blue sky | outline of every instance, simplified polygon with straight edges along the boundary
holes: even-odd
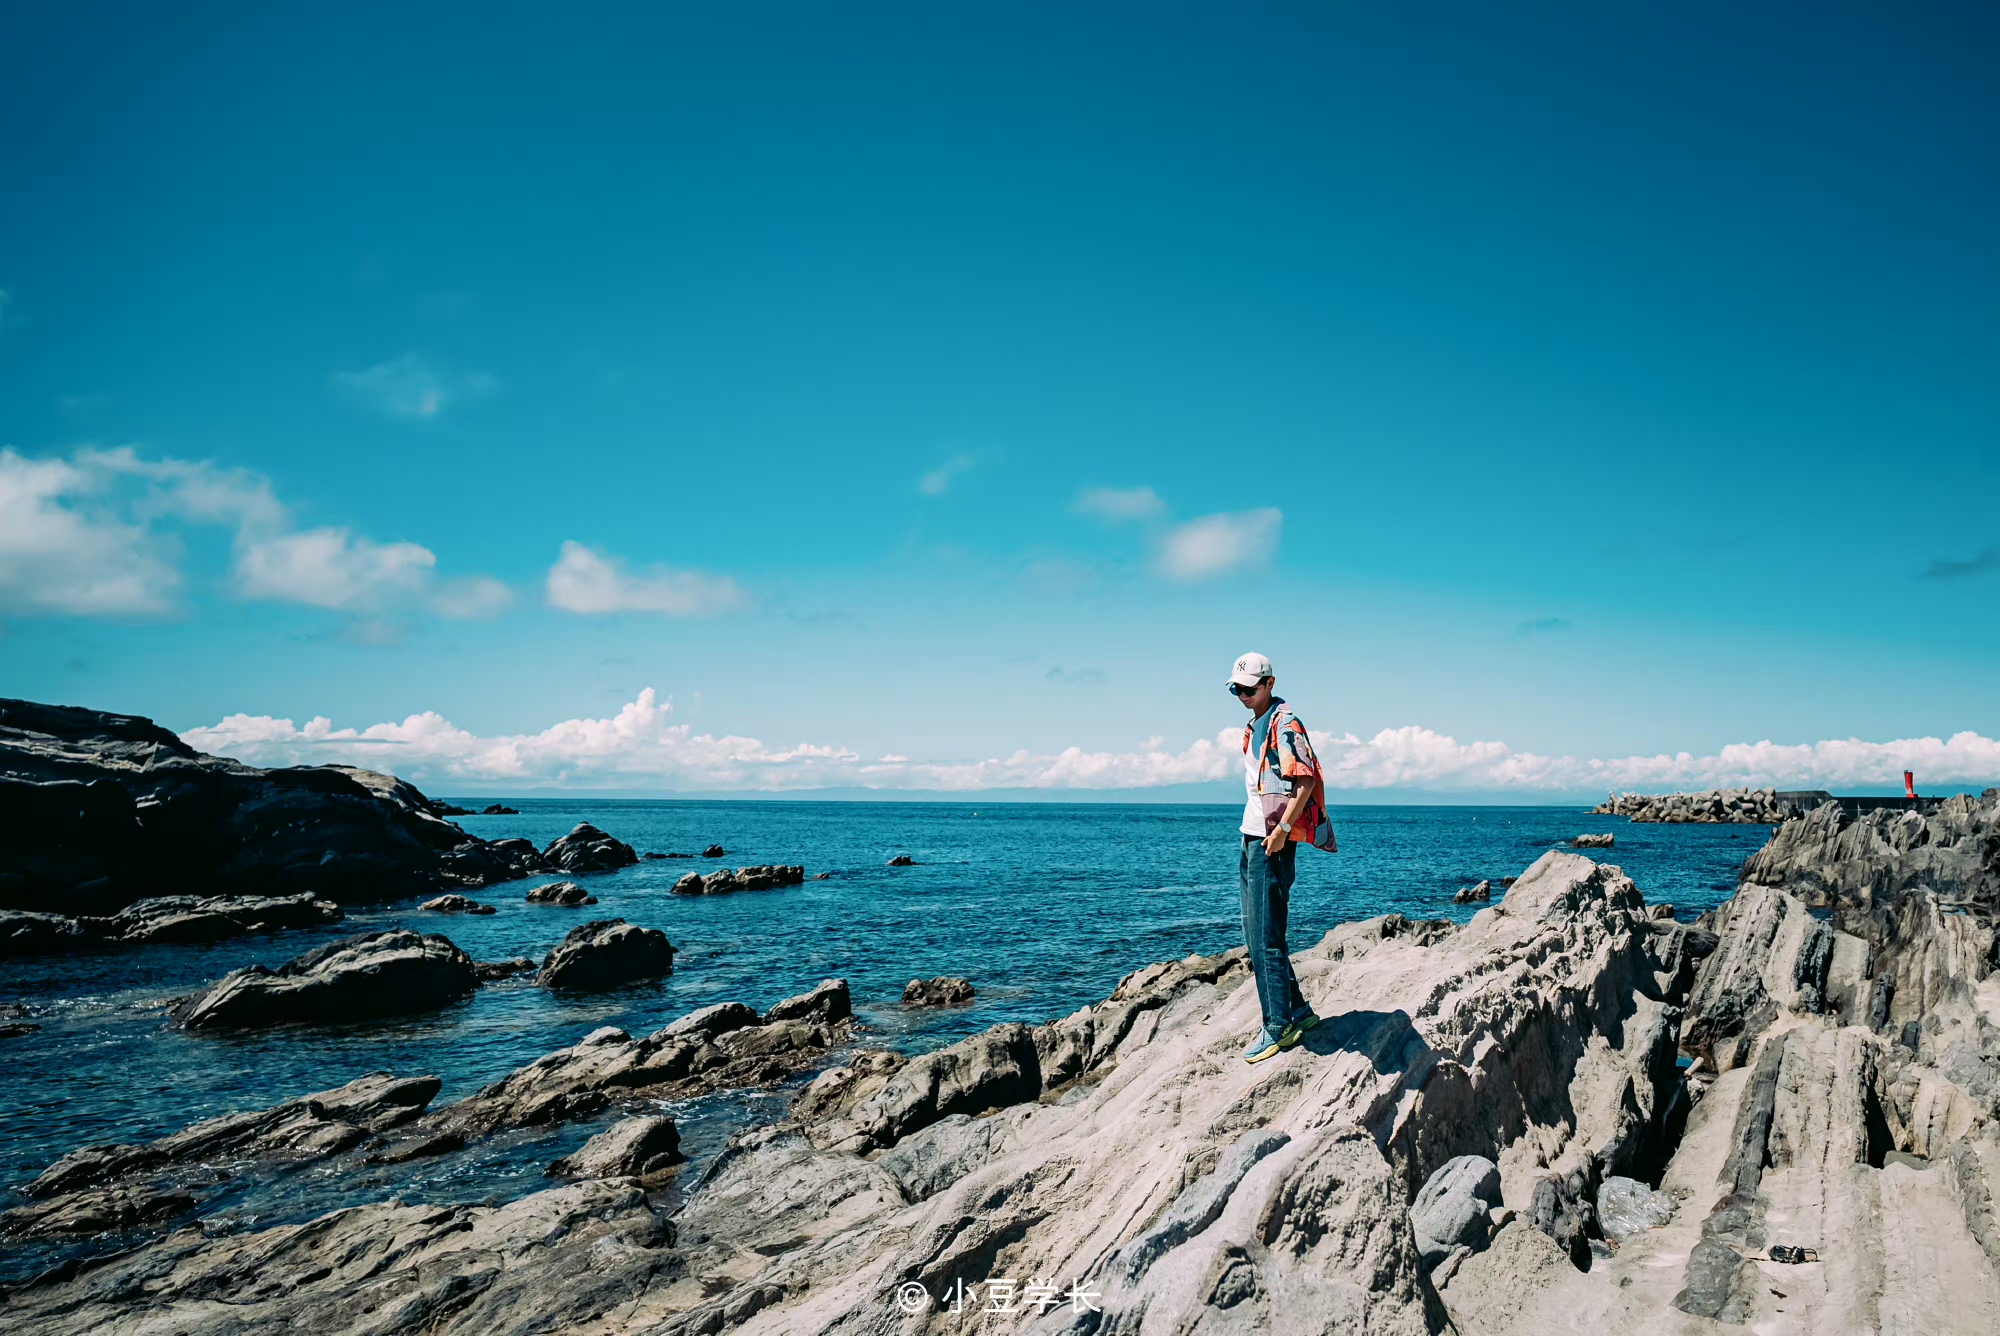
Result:
[[[1505,790],[1516,782],[1463,750],[1480,739],[1535,758],[1719,757],[1731,743],[1897,742],[2000,730],[2000,124],[1990,6],[1540,6],[852,6],[828,7],[9,6],[0,23],[0,519],[0,693],[146,713],[180,730],[251,717],[222,740],[259,759],[346,759],[360,744],[298,735],[318,715],[339,731],[434,712],[480,746],[384,736],[374,762],[428,778],[672,788],[1062,782],[1043,761],[1078,747],[1094,783],[1214,777],[1223,759],[1186,750],[1239,718],[1218,682],[1237,652],[1263,649],[1317,734],[1403,740],[1354,753],[1371,786]],[[1783,761],[1771,780],[1872,782],[1919,754],[1964,781],[2000,779],[1992,747]],[[485,743],[617,715],[654,690],[611,748],[496,761]],[[1598,788],[1572,766],[1528,786]]]

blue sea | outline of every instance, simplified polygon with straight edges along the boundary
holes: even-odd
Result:
[[[1123,975],[1147,964],[1241,944],[1236,883],[1240,807],[1216,805],[573,800],[513,801],[520,815],[459,817],[465,829],[488,838],[524,836],[541,846],[587,820],[642,851],[693,853],[720,842],[727,858],[653,861],[581,880],[601,903],[580,910],[526,904],[523,892],[550,877],[500,885],[474,895],[499,909],[487,918],[420,913],[413,902],[355,911],[333,928],[190,947],[164,946],[0,963],[0,1003],[24,1005],[40,1032],[0,1042],[8,1077],[0,1083],[0,1209],[20,1203],[16,1188],[76,1145],[155,1139],[208,1115],[265,1107],[381,1070],[443,1079],[435,1109],[607,1023],[643,1034],[699,1006],[732,999],[760,1009],[832,976],[849,980],[866,1044],[920,1051],[1004,1021],[1042,1022],[1103,998]],[[1452,905],[1453,892],[1485,877],[1498,883],[1582,831],[1615,831],[1617,846],[1600,857],[1623,867],[1652,903],[1671,902],[1686,919],[1730,895],[1740,863],[1768,837],[1766,826],[1636,825],[1576,808],[1336,807],[1339,854],[1301,849],[1290,917],[1295,951],[1341,923],[1389,912],[1465,920],[1477,907]],[[610,916],[666,931],[679,953],[670,979],[591,997],[555,996],[521,978],[487,986],[468,1001],[437,1013],[390,1022],[227,1035],[180,1033],[163,1018],[166,1000],[252,962],[273,965],[340,936],[398,926],[445,934],[479,960],[543,955],[576,923]],[[206,1193],[200,1210],[213,1227],[267,1226],[390,1195],[435,1202],[507,1200],[545,1186],[543,1166],[599,1129],[586,1125],[510,1135],[437,1160],[366,1172],[345,1164],[240,1178]],[[790,1090],[722,1095],[673,1107],[694,1172],[747,1122],[777,1116]],[[673,897],[667,888],[690,868],[794,863],[831,878],[785,889],[714,897]],[[978,1000],[966,1008],[905,1012],[898,1000],[907,980],[949,974],[972,980]],[[0,1279],[19,1279],[69,1255],[114,1243],[0,1248]]]

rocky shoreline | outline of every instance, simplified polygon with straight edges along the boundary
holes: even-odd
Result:
[[[1303,990],[1326,1019],[1295,1050],[1253,1068],[1237,1056],[1257,1011],[1241,949],[1152,965],[1126,976],[1104,1000],[1039,1025],[1004,1023],[914,1056],[870,1042],[838,978],[763,1010],[719,1001],[641,1035],[605,1026],[437,1109],[438,1077],[379,1074],[137,1145],[81,1147],[47,1167],[0,1220],[0,1242],[102,1235],[117,1248],[0,1293],[0,1324],[11,1332],[809,1332],[1357,1330],[1392,1333],[1994,1331],[2000,1320],[2000,796],[1949,800],[1932,817],[1825,810],[1789,822],[1746,864],[1737,894],[1693,924],[1663,918],[1619,867],[1560,850],[1464,896],[1479,907],[1467,924],[1393,914],[1341,925],[1294,957]],[[198,999],[363,974],[377,954],[436,971],[446,994],[525,967],[549,988],[624,986],[674,965],[665,934],[606,918],[575,926],[544,960],[478,964],[433,933],[365,933],[205,989]],[[229,1228],[189,1216],[248,1177],[303,1173],[326,1185],[364,1183],[383,1166],[439,1164],[542,1128],[594,1133],[536,1164],[538,1191],[469,1205],[376,1198],[299,1223]],[[786,1108],[688,1169],[676,1113],[689,1100],[748,1090],[791,1091]],[[969,983],[912,979],[908,1007],[962,1003]],[[578,859],[622,858],[614,839],[578,828]]]

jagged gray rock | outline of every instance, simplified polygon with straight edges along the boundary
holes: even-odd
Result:
[[[1491,881],[1484,879],[1471,886],[1462,888],[1453,896],[1454,904],[1489,903],[1491,898]]]
[[[406,1014],[439,1008],[474,992],[478,979],[473,959],[442,936],[394,930],[349,937],[301,955],[274,970],[258,965],[234,971],[207,988],[174,1001],[168,1014],[187,1028],[262,1026],[298,1022],[335,1022]]]
[[[578,1151],[549,1165],[548,1175],[585,1178],[634,1177],[654,1176],[683,1162],[679,1149],[679,1133],[673,1118],[658,1115],[625,1118],[590,1139]]]
[[[1606,1178],[1599,1188],[1596,1200],[1597,1218],[1605,1237],[1618,1240],[1665,1223],[1673,1216],[1674,1204],[1669,1194],[1653,1190],[1646,1184],[1630,1178],[1614,1175]]]
[[[236,936],[328,925],[345,917],[338,904],[304,893],[292,896],[169,896],[136,900],[114,915],[77,917],[20,911],[0,911],[0,955],[40,954],[98,945],[208,942]]]
[[[1485,1156],[1465,1155],[1451,1159],[1435,1170],[1417,1194],[1410,1210],[1417,1246],[1427,1269],[1439,1266],[1457,1246],[1478,1247],[1487,1243],[1491,1211],[1503,1204],[1499,1167]]]
[[[613,1107],[641,1099],[688,1098],[717,1089],[776,1084],[808,1066],[851,1033],[846,982],[835,980],[771,1008],[777,1018],[767,1021],[742,1003],[717,1004],[686,1015],[642,1040],[610,1025],[591,1032],[576,1044],[540,1058],[461,1101],[426,1116],[426,1130],[455,1131],[470,1137],[507,1129],[586,1120]]]
[[[619,919],[592,921],[572,929],[546,959],[535,982],[550,989],[596,990],[663,976],[672,973],[675,951],[663,931],[638,927]]]
[[[1904,890],[1929,889],[1947,901],[1967,902],[1990,913],[2000,908],[2000,791],[1990,790],[1979,798],[1961,795],[1946,799],[1931,816],[1880,809],[1853,819],[1836,803],[1823,804],[1806,816],[1786,822],[1744,865],[1742,879],[1749,883],[1781,887],[1810,905],[1867,908],[1894,901]]]

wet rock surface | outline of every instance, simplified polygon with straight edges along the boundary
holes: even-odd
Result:
[[[472,958],[442,936],[395,930],[345,938],[301,955],[274,970],[260,965],[234,971],[203,990],[176,1000],[168,1009],[173,1019],[189,1029],[339,1022],[433,1010],[471,994],[479,982]]]
[[[635,1038],[620,1028],[603,1026],[574,1045],[547,1055],[424,1119],[425,1130],[455,1131],[467,1136],[591,1119],[613,1108],[666,1099],[689,1098],[720,1089],[777,1084],[813,1064],[851,1033],[851,1009],[845,981],[834,980],[772,1008],[768,1019],[740,1003],[721,1003],[692,1012],[645,1038]]]
[[[462,895],[454,893],[427,901],[420,905],[419,910],[444,913],[463,913],[477,915],[489,915],[497,912],[493,906],[473,901]]]
[[[659,978],[672,972],[675,951],[663,931],[638,927],[619,919],[593,921],[572,929],[548,956],[535,979],[539,985],[552,989],[585,990],[605,989],[640,980]]]
[[[322,926],[345,918],[339,905],[307,894],[292,896],[188,896],[154,897],[136,901],[114,915],[75,917],[16,911],[0,911],[0,954],[38,954],[103,945],[210,942],[243,935]]]
[[[905,1006],[926,1007],[964,1005],[974,1001],[975,991],[970,982],[962,978],[941,976],[927,980],[911,979],[903,990],[902,1001]]]
[[[73,918],[112,916],[141,899],[166,897],[307,896],[349,904],[478,887],[527,874],[521,859],[452,825],[419,789],[388,776],[339,765],[264,770],[199,752],[145,718],[0,698],[0,909],[44,911]]]
[[[151,1224],[194,1208],[199,1191],[255,1166],[316,1160],[345,1151],[419,1116],[441,1087],[437,1077],[401,1078],[378,1072],[333,1089],[260,1110],[207,1119],[162,1139],[137,1145],[114,1144],[85,1147],[67,1154],[22,1188],[32,1204],[0,1215],[0,1235],[25,1236],[55,1233],[93,1234]]]
[[[1615,836],[1610,833],[1599,833],[1595,834],[1580,834],[1569,841],[1570,847],[1580,849],[1606,849],[1614,847]]]
[[[525,893],[527,903],[573,907],[595,904],[598,900],[575,882],[561,881],[532,888]]]
[[[552,842],[542,854],[543,861],[553,870],[574,875],[611,871],[637,863],[640,859],[631,846],[615,839],[588,822],[580,823],[566,835]]]
[[[576,1152],[549,1165],[548,1175],[584,1178],[651,1177],[680,1164],[684,1158],[679,1151],[679,1133],[672,1118],[658,1115],[625,1118],[593,1137]]]
[[[725,869],[707,874],[690,873],[680,878],[671,889],[675,895],[707,895],[773,889],[801,884],[805,880],[804,867],[783,865],[757,865],[731,870]]]

